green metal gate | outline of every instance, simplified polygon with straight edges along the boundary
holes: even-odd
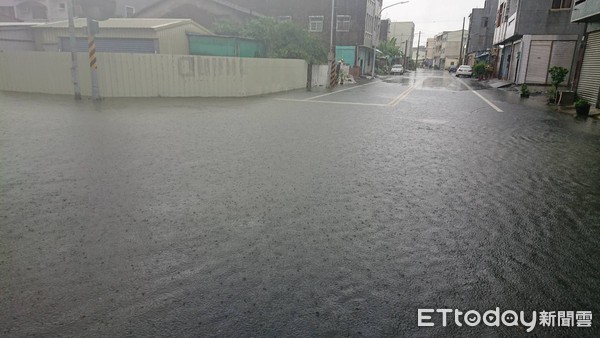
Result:
[[[189,50],[191,55],[204,55],[213,56],[236,57],[265,57],[265,47],[261,42],[251,39],[236,37],[214,36],[192,34],[188,33]]]

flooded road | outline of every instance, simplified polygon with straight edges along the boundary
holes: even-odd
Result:
[[[417,309],[503,310],[530,311],[593,311],[593,328],[535,328],[536,335],[598,336],[600,305],[600,123],[521,105],[497,90],[484,89],[439,71],[405,75],[335,93],[299,91],[250,99],[111,99],[98,104],[73,102],[70,97],[0,93],[0,334],[4,336],[44,335],[109,336],[413,336],[486,335],[512,336],[525,334],[525,327],[442,326],[438,316],[433,327],[417,327]],[[463,82],[501,109],[501,113],[474,94]]]

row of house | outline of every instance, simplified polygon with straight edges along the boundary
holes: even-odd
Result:
[[[273,17],[280,21],[292,21],[306,29],[323,42],[323,47],[329,49],[330,44],[334,46],[337,59],[344,59],[345,63],[360,69],[360,74],[371,73],[374,48],[379,41],[382,0],[337,0],[333,9],[331,1],[311,0],[300,1],[284,0],[153,0],[115,0],[117,10],[114,17],[190,19],[210,31],[214,30],[219,24],[227,22],[244,23],[250,20],[268,16]],[[60,27],[65,29],[66,22],[53,23],[67,18],[67,0],[0,0],[0,21],[25,21],[30,24],[0,24],[0,49],[8,44],[20,42],[29,47],[34,40],[35,50],[64,50],[65,36],[58,37],[53,43],[41,42],[49,46],[40,46],[39,38],[34,36],[36,31]],[[150,38],[143,41],[136,39],[134,46],[146,52],[152,49]],[[125,22],[114,21],[101,23],[101,27],[118,29]],[[100,51],[101,46],[111,38],[101,33],[98,37],[97,45]],[[6,30],[10,30],[11,37],[19,34],[26,35],[15,39],[5,37]],[[28,31],[24,26],[30,27],[41,22],[47,23]],[[203,29],[196,27],[190,31],[195,32]],[[152,26],[150,22],[141,26]],[[155,45],[154,50],[160,49]]]
[[[335,8],[331,8],[333,1],[309,0],[302,1],[282,0],[141,0],[116,0],[116,9],[115,17],[154,18],[175,18],[190,19],[210,31],[214,30],[222,23],[244,23],[250,20],[269,16],[281,21],[293,21],[321,40],[324,48],[329,49],[331,43],[335,48],[336,61],[343,59],[346,64],[359,69],[361,75],[371,73],[374,48],[381,41],[396,38],[396,42],[405,56],[405,61],[413,57],[414,22],[391,22],[387,20],[381,21],[382,0],[335,0]],[[10,44],[21,44],[21,49],[42,50],[65,50],[67,38],[63,35],[55,37],[56,41],[40,41],[35,32],[50,30],[59,31],[62,35],[66,24],[67,12],[66,8],[68,0],[0,0],[0,21],[25,21],[29,23],[17,24],[0,23],[0,50]],[[98,38],[97,45],[100,50],[112,50],[107,42],[115,37],[111,35],[125,22],[112,19],[100,24],[105,28]],[[143,52],[163,52],[165,48],[159,48],[157,41],[135,39],[131,34],[125,36],[121,34],[121,38],[132,39],[132,50]],[[139,29],[148,29],[152,28],[152,22],[141,22]],[[83,29],[77,28],[78,37],[83,39]],[[200,29],[194,26],[191,32],[197,33]],[[9,29],[12,39],[5,34]],[[34,26],[33,23],[46,23]],[[83,46],[83,40],[77,42]],[[82,26],[79,20],[76,25]],[[31,31],[27,28],[35,26]]]
[[[451,67],[459,65],[462,57],[464,60],[464,48],[461,52],[461,48],[468,34],[468,30],[456,30],[454,31],[444,31],[437,34],[432,38],[428,38],[426,41],[426,46],[422,47],[423,51],[422,59],[421,63],[423,67],[448,70]]]
[[[209,29],[213,29],[221,22],[234,22],[243,23],[249,20],[266,16],[273,17],[280,21],[291,21],[305,28],[313,35],[322,41],[324,48],[329,49],[331,45],[335,46],[335,54],[337,60],[343,59],[346,64],[360,69],[361,74],[371,73],[374,48],[378,43],[380,32],[380,18],[382,6],[382,0],[336,0],[334,9],[331,1],[313,0],[295,1],[258,0],[164,0],[154,3],[136,13],[136,17],[159,17],[190,18]]]
[[[555,65],[570,69],[568,84],[582,96],[597,105],[600,85],[600,0],[542,0],[530,1],[508,0],[485,0],[482,8],[474,9],[469,17],[469,30],[444,31],[428,40],[423,64],[444,69],[460,64],[473,64],[479,61],[486,61],[495,66],[497,78],[515,83],[549,84],[548,70]],[[412,22],[396,23],[380,20],[383,0],[336,0],[334,9],[331,1],[313,0],[296,1],[292,0],[113,0],[117,3],[115,17],[158,18],[175,18],[190,19],[199,24],[183,23],[165,23],[165,27],[188,26],[180,29],[175,45],[185,46],[182,32],[210,35],[210,31],[223,22],[243,23],[253,19],[269,16],[281,21],[293,21],[321,39],[324,47],[335,46],[335,56],[364,74],[371,73],[374,48],[380,40],[395,37],[399,46],[404,47],[407,57],[411,56],[415,28]],[[32,27],[38,23],[66,19],[67,0],[0,0],[0,30],[0,49],[18,46],[35,50],[65,50],[65,35],[55,36],[49,40],[38,36],[45,29],[54,28],[64,34],[66,23],[46,23],[46,27]],[[189,47],[171,48],[158,40],[159,31],[165,30],[163,26],[148,21],[145,28],[158,38],[140,38],[140,34],[111,36],[99,34],[98,46],[115,46],[127,38],[136,51],[150,52],[173,51],[180,53],[189,52]],[[107,20],[101,25],[116,32],[128,23]],[[80,28],[78,35],[82,38],[78,43],[84,46],[83,34]],[[25,20],[31,23],[18,23]]]
[[[66,20],[68,16],[67,7],[69,0],[0,0],[0,22],[50,22]],[[116,6],[115,17],[133,17],[137,10],[141,10],[153,4],[157,0],[114,0]]]
[[[97,51],[102,52],[133,53],[170,54],[186,55],[190,54],[190,35],[211,36],[213,33],[189,19],[138,19],[112,18],[99,23],[100,30],[96,37],[95,42]],[[46,23],[0,23],[0,51],[9,50],[60,52],[70,52],[70,45],[68,25],[66,20]],[[88,48],[86,19],[79,18],[74,20],[76,43],[76,52],[87,52]]]
[[[436,34],[434,37],[427,40],[427,50],[428,54],[425,62],[430,66],[441,69],[449,69],[450,67],[459,65],[464,52],[461,48],[465,39],[468,34],[468,30],[457,30],[453,31],[446,31]]]
[[[463,63],[472,65],[479,61],[486,61],[495,66],[496,75],[499,79],[518,84],[549,84],[551,80],[548,71],[552,66],[560,66],[569,70],[567,85],[598,108],[600,91],[600,0],[545,0],[529,1],[507,0],[485,0],[483,8],[473,9],[470,18],[469,31],[466,47],[466,58]]]
[[[486,62],[495,67],[495,74],[499,79],[516,84],[550,84],[549,69],[555,66],[565,67],[569,72],[566,85],[600,109],[600,0],[542,0],[530,1],[508,0],[485,0],[482,8],[474,8],[469,16],[468,30],[442,32],[427,40],[424,65],[447,70],[452,65],[464,64],[473,65],[479,62]]]
[[[493,43],[499,50],[497,65],[498,77],[516,83],[545,84],[549,83],[548,70],[553,66],[565,67],[570,70],[575,69],[577,51],[580,46],[585,27],[579,24],[571,23],[572,0],[557,1],[553,0],[529,1],[499,0],[496,18]],[[569,80],[573,79],[574,74],[571,70]]]

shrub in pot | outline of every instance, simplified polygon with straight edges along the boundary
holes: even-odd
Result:
[[[559,86],[564,80],[565,80],[566,76],[569,72],[569,70],[563,67],[558,66],[554,66],[548,70],[551,76],[551,82],[557,91]]]
[[[521,91],[520,96],[524,98],[528,98],[530,96],[530,92],[526,84],[524,84],[521,86],[520,93]]]
[[[566,76],[569,72],[569,70],[563,67],[558,66],[554,66],[548,70],[551,77],[552,88],[550,89],[553,91],[549,91],[549,102],[551,103],[555,103],[557,99],[558,89],[561,83],[565,80]]]
[[[577,114],[578,115],[582,116],[586,116],[589,115],[590,107],[591,107],[588,101],[580,98],[575,103],[575,107]]]
[[[556,101],[557,92],[554,86],[551,86],[547,92],[548,100],[549,103],[555,103]]]

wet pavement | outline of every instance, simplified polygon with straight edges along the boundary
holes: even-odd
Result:
[[[513,336],[525,334],[525,327],[447,326],[417,327],[418,308],[474,310],[559,311],[591,311],[597,317],[600,309],[600,123],[521,104],[515,94],[487,88],[470,79],[457,79],[442,71],[420,71],[329,91],[319,89],[243,99],[110,99],[97,104],[87,101],[76,103],[71,98],[0,92],[0,336],[417,336]],[[598,317],[591,328],[536,328],[532,333],[539,336],[598,336]]]

